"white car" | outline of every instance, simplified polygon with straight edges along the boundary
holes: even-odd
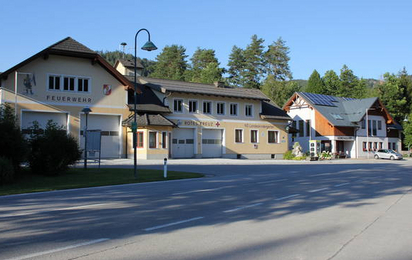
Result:
[[[377,151],[376,150],[374,157],[375,159],[379,159],[402,160],[403,158],[403,156],[395,151],[394,151],[390,149],[382,149]]]

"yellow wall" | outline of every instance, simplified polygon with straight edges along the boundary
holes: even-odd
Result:
[[[69,114],[69,131],[75,138],[79,139],[80,129],[80,118],[81,110],[85,107],[90,107],[93,114],[105,114],[120,115],[123,121],[130,113],[127,107],[127,92],[122,84],[113,76],[106,71],[102,66],[97,63],[93,64],[90,59],[76,58],[52,55],[50,55],[48,59],[38,58],[26,65],[18,69],[17,92],[17,114],[20,118],[23,111],[27,110],[36,111],[45,111],[64,112]],[[73,76],[90,78],[89,85],[89,93],[66,91],[48,90],[48,79],[49,75]],[[7,80],[2,79],[2,86],[6,89],[3,93],[3,102],[7,102],[14,106],[15,98],[15,73],[8,74]],[[27,76],[19,73],[34,73],[37,85],[32,84],[32,90],[33,94],[27,93],[24,84],[24,78]],[[105,95],[103,89],[104,84],[110,85],[112,90],[110,95]],[[124,129],[119,129],[122,134],[123,144],[126,138]],[[123,147],[121,154],[125,154],[125,148]],[[59,87],[63,90],[63,84]]]
[[[236,98],[230,98],[214,96],[174,93],[168,97],[168,103],[169,107],[173,113],[165,116],[181,127],[196,128],[197,141],[196,146],[199,153],[201,152],[202,142],[202,129],[223,129],[224,137],[223,138],[224,154],[230,155],[237,154],[249,154],[253,155],[264,154],[282,154],[288,150],[288,135],[285,129],[287,125],[287,120],[264,120],[260,118],[261,106],[261,101]],[[278,143],[268,143],[268,131],[279,131],[279,136]],[[173,112],[175,99],[183,99],[184,108],[182,113]],[[189,113],[189,100],[198,100],[198,113]],[[212,101],[212,114],[203,114],[203,101]],[[235,143],[235,129],[243,129],[243,143]],[[225,115],[217,115],[216,106],[217,102],[225,102]],[[238,116],[230,116],[230,103],[238,103]],[[253,104],[253,117],[245,116],[245,105]],[[258,130],[258,143],[251,143],[251,130]],[[198,153],[196,157],[202,157]]]

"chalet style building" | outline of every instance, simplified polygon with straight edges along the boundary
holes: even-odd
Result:
[[[321,147],[320,151],[328,151],[338,155],[345,156],[351,158],[373,158],[373,152],[379,149],[392,149],[398,151],[401,146],[401,135],[402,127],[394,120],[380,100],[378,98],[356,99],[301,92],[297,92],[287,101],[283,108],[293,120],[292,127],[297,129],[297,133],[290,134],[290,145],[297,141],[302,147],[304,152],[309,151],[309,140],[319,140]]]
[[[134,152],[131,125],[137,112],[137,136],[136,145],[138,158],[143,159],[223,157],[230,158],[281,158],[288,148],[288,134],[286,130],[291,119],[285,111],[275,105],[259,90],[226,87],[223,83],[209,84],[202,84],[152,78],[138,77],[135,89],[133,74],[134,63],[129,60],[119,60],[113,67],[96,52],[71,38],[67,37],[0,74],[0,104],[7,103],[14,107],[22,131],[28,134],[34,121],[38,122],[40,127],[44,129],[49,119],[62,126],[79,141],[79,147],[84,148],[84,132],[86,125],[86,115],[82,112],[84,108],[90,108],[91,112],[87,117],[87,129],[101,132],[101,150],[103,158],[121,158],[132,157]],[[138,92],[137,111],[134,111],[134,90]],[[138,65],[139,76],[143,67]]]

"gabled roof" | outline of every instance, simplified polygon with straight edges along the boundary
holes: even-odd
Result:
[[[177,125],[171,121],[160,114],[151,114],[143,113],[145,114],[141,114],[137,115],[137,124],[139,127],[146,126],[168,126],[177,127]],[[134,114],[131,114],[127,119],[122,122],[122,125],[130,127],[132,123],[134,120]]]
[[[218,87],[213,84],[208,84],[187,82],[174,80],[163,79],[159,79],[143,77],[138,77],[139,82],[153,89],[162,93],[172,92],[204,95],[217,96],[236,98],[271,101],[267,96],[265,96],[260,90],[254,89],[239,88],[223,87]]]
[[[125,78],[116,70],[103,58],[96,52],[90,49],[84,45],[75,40],[70,37],[67,37],[62,40],[50,46],[36,54],[23,61],[4,72],[0,74],[0,79],[5,78],[10,74],[29,63],[38,58],[42,57],[46,59],[51,55],[56,55],[73,57],[90,59],[94,63],[98,63],[108,72],[120,82],[125,86],[130,86],[130,82]]]
[[[123,66],[129,69],[134,69],[134,60],[130,59],[118,59],[115,63],[114,67],[117,68],[117,67],[119,63],[123,64]],[[142,69],[144,68],[140,61],[138,59],[136,63],[138,65],[136,66],[138,69]]]
[[[286,103],[283,109],[287,112],[295,100],[299,97],[303,99],[312,107],[328,120],[333,126],[350,127],[355,127],[360,125],[358,123],[366,116],[367,111],[374,110],[381,110],[386,118],[388,125],[396,123],[395,121],[381,102],[377,97],[362,99],[357,99],[317,94],[302,92],[296,92]]]

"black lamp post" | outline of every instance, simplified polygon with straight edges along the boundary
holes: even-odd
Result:
[[[142,31],[146,31],[148,35],[148,41],[143,45],[142,50],[151,51],[155,50],[158,48],[151,42],[150,38],[150,34],[148,30],[143,28],[139,30],[138,30],[135,36],[134,58],[134,120],[132,124],[133,139],[134,157],[134,176],[137,180],[137,38],[138,34]]]
[[[84,164],[84,169],[87,169],[87,137],[88,119],[88,114],[93,111],[88,107],[86,107],[82,109],[82,111],[85,115],[85,127],[84,132],[85,144],[84,148],[85,147]]]

